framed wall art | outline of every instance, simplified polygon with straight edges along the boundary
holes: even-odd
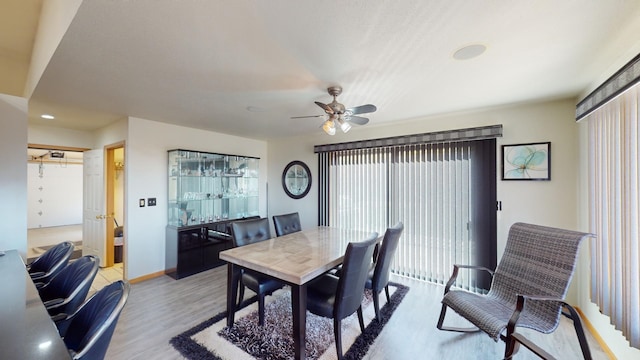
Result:
[[[528,180],[549,181],[551,178],[551,142],[541,142],[539,143],[530,143],[522,144],[502,145],[502,180]]]

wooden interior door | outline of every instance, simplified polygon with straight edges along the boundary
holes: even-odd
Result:
[[[105,242],[106,229],[105,225],[107,220],[105,204],[104,163],[104,152],[101,148],[84,152],[83,161],[83,174],[84,178],[83,185],[83,244],[82,248],[83,255],[94,255],[100,257],[100,266],[105,266],[105,262],[107,258]]]

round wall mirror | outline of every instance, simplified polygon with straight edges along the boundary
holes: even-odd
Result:
[[[307,195],[310,189],[312,180],[311,173],[307,165],[301,161],[296,160],[289,163],[284,169],[282,177],[282,183],[284,190],[288,196],[294,199],[300,199]]]

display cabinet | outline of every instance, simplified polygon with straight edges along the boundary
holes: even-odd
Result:
[[[176,278],[181,278],[223,264],[218,257],[219,252],[231,247],[230,223],[235,220],[259,216],[259,158],[176,149],[168,151],[168,209],[166,265],[170,275]]]

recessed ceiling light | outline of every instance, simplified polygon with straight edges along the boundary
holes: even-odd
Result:
[[[474,44],[467,46],[463,47],[454,52],[453,58],[459,60],[466,60],[474,58],[483,54],[486,50],[486,46],[479,44]]]
[[[52,115],[48,114],[43,114],[42,113],[41,118],[48,119],[54,119],[56,118]]]

